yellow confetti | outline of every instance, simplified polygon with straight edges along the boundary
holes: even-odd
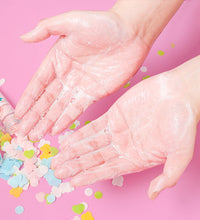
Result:
[[[172,42],[171,47],[174,48],[175,46],[174,42],[173,44]]]
[[[94,220],[94,216],[93,218],[91,211],[90,213],[89,211],[81,215],[81,220]]]
[[[12,139],[12,138],[8,133],[6,134],[5,134],[0,138],[1,142],[5,141],[9,141],[9,143]]]
[[[50,150],[51,146],[49,144],[45,144],[41,147],[40,148],[40,149],[42,152],[40,156],[39,155],[40,159],[45,159],[43,158],[47,159],[53,156],[51,154],[51,148]]]
[[[20,187],[15,187],[17,188],[12,188],[9,192],[10,194],[17,198],[20,197],[20,196],[23,191],[24,190]]]

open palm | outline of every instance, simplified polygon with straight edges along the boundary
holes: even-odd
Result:
[[[29,84],[17,105],[15,113],[16,117],[22,119],[17,131],[25,136],[27,133],[32,140],[37,140],[49,132],[53,134],[57,134],[61,132],[66,128],[90,105],[94,102],[112,93],[118,89],[132,77],[137,71],[147,54],[151,45],[146,45],[141,38],[137,35],[138,29],[133,30],[128,24],[121,20],[119,16],[113,12],[73,11],[50,18],[42,20],[34,30],[22,37],[25,42],[37,42],[45,39],[52,35],[60,35],[60,37],[51,49]]]
[[[164,73],[146,80],[133,87],[121,97],[117,101],[104,115],[74,133],[61,143],[61,153],[53,159],[52,166],[55,171],[56,177],[63,178],[72,177],[71,182],[74,186],[80,186],[115,177],[124,174],[136,172],[165,163],[164,169],[163,173],[153,180],[150,186],[149,193],[150,198],[155,198],[160,191],[168,187],[174,186],[192,158],[196,131],[197,119],[195,111],[190,103],[190,99],[185,91],[185,87],[181,84],[179,79],[175,77],[175,73]]]

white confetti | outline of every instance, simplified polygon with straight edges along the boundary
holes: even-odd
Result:
[[[91,196],[93,194],[93,190],[90,188],[86,188],[85,191],[84,191],[86,196]]]
[[[0,86],[1,86],[5,83],[5,79],[3,78],[1,79],[0,80]]]
[[[75,131],[71,130],[64,133],[66,134],[63,135],[59,135],[58,138],[58,142],[60,145],[63,141],[65,139]]]
[[[81,220],[79,216],[75,216],[72,220]]]
[[[118,176],[120,177],[117,177],[112,180],[112,184],[115,186],[117,186],[122,187],[123,185],[124,177],[122,176]]]
[[[55,186],[53,186],[51,190],[51,194],[55,195],[57,198],[61,197],[62,193],[60,188]]]
[[[81,202],[81,204],[83,204],[85,208],[84,207],[84,211],[88,208],[88,204],[85,202]]]
[[[74,187],[71,186],[70,182],[64,182],[66,183],[61,183],[59,187],[60,187],[62,193],[68,193],[74,191]]]
[[[146,66],[142,66],[140,69],[141,72],[147,72],[147,67]]]
[[[36,170],[36,174],[37,173],[39,177],[42,177],[48,172],[49,168],[48,167],[44,165],[40,165]]]

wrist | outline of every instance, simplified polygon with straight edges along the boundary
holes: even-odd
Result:
[[[188,96],[189,100],[190,103],[193,108],[199,122],[200,118],[200,95],[199,97],[200,91],[200,55],[186,62],[180,66],[176,68],[172,71],[175,75],[177,78],[179,82],[181,82],[184,88],[184,93]]]
[[[148,45],[151,46],[156,39],[170,20],[181,5],[184,0],[172,0],[174,1],[168,0],[118,0],[114,6],[109,10],[112,11],[119,15],[122,20],[129,25],[133,32],[137,32],[138,36]]]

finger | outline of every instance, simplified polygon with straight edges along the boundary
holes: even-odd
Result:
[[[88,138],[86,140],[73,145],[67,148],[60,154],[56,157],[54,159],[52,162],[52,167],[55,169],[64,163],[69,160],[71,160],[87,153],[95,151],[103,147],[105,147],[111,144],[112,140],[112,138],[110,134],[102,133],[96,135],[98,136]]]
[[[61,91],[62,89],[62,82],[58,79],[56,79],[48,86],[43,94],[35,104],[31,110],[25,115],[21,122],[19,126],[18,133],[23,135],[27,135],[29,132],[41,118],[42,117],[44,116]]]
[[[101,131],[105,130],[107,126],[108,120],[108,116],[109,115],[105,114],[103,115],[97,119],[93,121],[87,125],[78,130],[72,134],[61,143],[60,149],[63,150],[64,150],[70,146],[84,140],[85,139],[95,135]]]
[[[60,92],[64,94],[60,94],[47,113],[38,123],[31,131],[29,134],[29,138],[34,141],[34,140],[38,140],[38,138],[46,135],[51,129],[55,123],[56,121],[62,113],[69,103],[71,96],[71,94],[68,89],[67,91],[62,92]]]
[[[38,99],[44,91],[48,84],[49,85],[55,78],[55,74],[54,69],[52,63],[52,51],[50,51],[39,68],[36,73],[31,80],[25,91],[19,101],[16,107],[15,112],[15,117],[19,119],[21,119],[26,113],[33,105]]]
[[[164,169],[162,174],[157,177],[152,181],[151,182],[148,193],[149,198],[151,199],[155,199],[160,192],[166,188],[171,187],[173,187],[177,182],[180,177],[191,160],[192,159],[193,151],[186,152],[182,153],[176,153],[168,156],[168,157],[164,166]]]
[[[85,155],[75,160],[68,161],[61,166],[56,169],[55,172],[55,176],[60,179],[64,179],[73,176],[82,171],[90,168],[96,166],[100,165],[111,159],[112,159],[118,156],[118,154],[114,148],[110,146],[107,147],[99,150]]]
[[[79,25],[75,22],[73,22],[73,17],[72,17],[74,13],[71,12],[71,13],[68,12],[63,14],[41,20],[35,28],[31,31],[25,34],[20,37],[23,41],[28,42],[38,42],[46,39],[52,35],[68,35],[72,30],[74,26]]]
[[[95,183],[96,182],[102,180],[110,179],[115,177],[133,172],[135,172],[137,168],[135,167],[133,163],[128,160],[121,158],[118,157],[106,162],[102,165],[95,167],[91,168],[76,175],[71,179],[71,182],[72,186],[77,187],[78,187]]]
[[[80,116],[82,112],[84,112],[87,107],[93,103],[93,98],[82,91],[80,90],[79,90],[73,94],[72,99],[67,107],[63,113],[60,117],[56,122],[51,131],[52,136],[53,135],[56,135],[60,133],[66,129],[70,124]]]

